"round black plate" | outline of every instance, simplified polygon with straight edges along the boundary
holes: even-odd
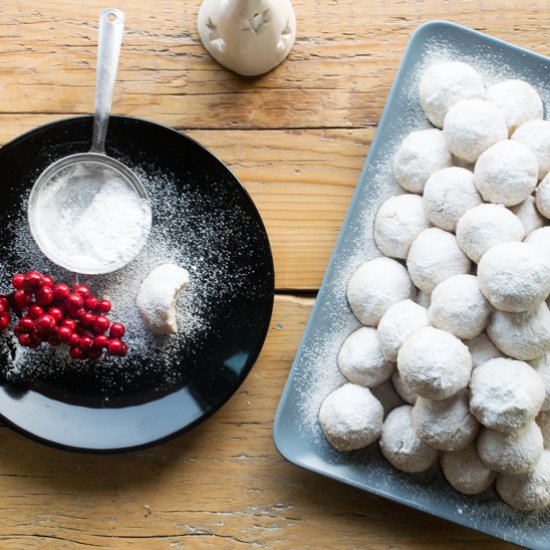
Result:
[[[23,375],[13,376],[13,355],[21,352],[8,336],[3,335],[0,388],[0,417],[17,430],[44,443],[74,450],[97,452],[114,452],[150,445],[190,429],[218,409],[239,387],[255,362],[267,334],[273,306],[274,282],[273,260],[266,231],[258,212],[248,194],[228,169],[215,157],[192,139],[161,125],[129,117],[111,117],[106,152],[134,169],[146,180],[150,178],[149,192],[152,196],[153,226],[159,229],[158,235],[167,235],[188,252],[194,264],[183,266],[192,270],[192,280],[209,279],[195,312],[201,323],[193,339],[172,350],[169,359],[170,377],[162,366],[162,340],[155,340],[155,353],[130,354],[119,364],[107,361],[85,362],[67,367],[67,360],[56,365],[59,350],[33,350],[43,363],[42,353],[50,353],[50,365],[33,372],[32,360]],[[0,233],[0,290],[8,292],[10,272],[41,268],[62,277],[70,277],[43,258],[36,266],[37,251],[24,252],[31,241],[20,233],[29,230],[24,221],[28,193],[38,174],[52,162],[65,155],[88,150],[92,133],[92,117],[77,117],[46,125],[17,138],[0,149],[1,193],[0,214],[5,228]],[[230,279],[232,284],[219,294],[215,288]],[[167,184],[165,196],[162,186],[163,180]],[[93,283],[101,287],[101,279]]]

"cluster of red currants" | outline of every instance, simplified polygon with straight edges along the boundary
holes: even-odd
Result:
[[[14,327],[14,332],[23,347],[38,348],[44,341],[54,346],[64,343],[70,346],[70,356],[75,359],[98,359],[105,350],[112,356],[125,356],[128,348],[121,338],[125,332],[124,325],[116,322],[112,324],[106,315],[111,309],[111,303],[107,300],[100,300],[91,294],[89,287],[85,285],[75,285],[72,290],[67,284],[56,284],[52,277],[32,270],[24,274],[13,275],[12,282],[15,291],[8,296],[0,296],[0,330],[4,330],[9,326],[11,318],[10,313],[13,309],[19,318]]]

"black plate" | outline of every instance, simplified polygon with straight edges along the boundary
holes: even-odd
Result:
[[[85,281],[99,294],[105,286],[120,289],[126,275],[130,281],[128,292],[136,293],[136,282],[146,276],[150,268],[165,262],[176,262],[191,271],[191,291],[185,291],[183,332],[168,338],[139,333],[133,350],[131,343],[129,355],[121,360],[102,359],[96,362],[66,361],[66,350],[50,348],[21,352],[7,331],[1,339],[0,417],[17,430],[44,443],[74,450],[101,452],[113,452],[150,445],[192,428],[218,409],[239,387],[256,360],[266,336],[273,308],[274,280],[273,260],[265,227],[249,195],[223,163],[190,138],[161,125],[130,117],[111,117],[106,152],[137,171],[152,197],[153,227],[148,246],[136,261],[113,276],[98,276]],[[42,256],[32,240],[26,219],[27,195],[38,174],[52,162],[65,155],[89,150],[92,129],[92,117],[77,117],[49,124],[23,135],[0,149],[1,196],[0,213],[4,227],[0,235],[0,290],[8,293],[11,274],[36,268],[51,273],[61,281],[71,277]],[[129,330],[137,321],[123,318],[128,309],[119,311]],[[113,315],[117,305],[113,297]]]

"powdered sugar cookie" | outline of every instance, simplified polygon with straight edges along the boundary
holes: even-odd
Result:
[[[378,335],[381,349],[385,358],[393,362],[397,361],[397,354],[403,343],[416,329],[430,325],[426,308],[422,307],[411,300],[406,300],[390,306],[379,322],[378,329]]]
[[[419,96],[422,107],[427,117],[434,126],[441,128],[446,114],[452,105],[463,99],[484,98],[485,94],[485,88],[480,74],[471,66],[462,62],[451,61],[431,65],[423,74],[419,87]]]
[[[364,324],[368,326],[376,326],[382,316],[391,305],[411,297],[415,291],[406,268],[398,262],[390,258],[380,257],[364,263],[356,270],[348,282],[347,295],[350,306],[356,317]]]
[[[412,132],[403,140],[394,158],[394,174],[397,182],[406,190],[412,193],[422,193],[425,183],[432,174],[452,164],[452,158],[443,133],[436,129],[426,129]]]
[[[348,336],[344,342],[338,355],[338,366],[341,372],[350,382],[370,388],[379,385],[390,377],[395,367],[393,363],[385,359],[380,346],[377,330],[370,327],[361,327]]]
[[[487,334],[496,347],[505,354],[516,359],[526,361],[534,360],[550,352],[550,312],[547,305],[543,302],[536,308],[526,312],[514,313],[495,310],[491,316],[487,328]]]
[[[394,467],[402,471],[412,473],[426,471],[437,461],[438,452],[424,443],[416,434],[412,425],[411,412],[413,408],[409,405],[404,405],[391,411],[386,418],[383,425],[381,437],[379,443],[382,454]]]
[[[543,437],[540,429],[535,421],[531,421],[523,427],[518,430],[508,434],[504,434],[496,431],[484,428],[480,433],[477,443],[478,454],[482,461],[492,470],[500,473],[519,474],[531,471],[542,455],[544,449],[543,444]]]
[[[470,163],[475,162],[481,154],[493,144],[508,137],[508,129],[504,118],[500,111],[492,104],[480,99],[470,99],[460,101],[452,106],[447,113],[444,120],[443,131],[450,151],[461,160]]]
[[[478,277],[481,290],[484,295],[494,307],[503,311],[514,312],[521,312],[533,309],[545,299],[550,292],[550,260],[540,253],[537,247],[531,244],[523,242],[506,242],[491,247],[482,257],[478,266]]]
[[[432,326],[449,332],[460,338],[471,339],[478,335],[484,330],[492,308],[481,292],[477,276],[461,274],[452,276],[439,284],[431,294],[431,304],[428,310],[428,316]]]
[[[465,168],[451,167],[439,171],[432,175],[426,183],[422,199],[427,219],[436,226],[451,233],[455,231],[458,219],[467,211],[480,204],[482,200],[473,182],[473,173]]]
[[[337,449],[341,451],[348,451],[363,448],[378,439],[382,430],[383,414],[383,407],[367,388],[353,384],[345,384],[328,395],[321,405],[319,413],[319,420],[323,431],[328,441]]]
[[[526,233],[522,223],[511,211],[501,205],[489,204],[480,204],[465,213],[458,221],[456,228],[456,236],[459,247],[474,262],[478,263],[485,252],[494,245],[504,242],[521,241]]]
[[[449,397],[468,385],[472,368],[471,357],[467,347],[457,338],[450,333],[431,327],[425,327],[414,331],[404,343],[399,351],[397,365],[401,379],[419,395],[430,399],[441,400]]]
[[[523,474],[501,474],[497,477],[496,488],[499,495],[505,502],[516,509],[525,510],[535,510],[545,508],[550,502],[550,451],[545,450],[541,458],[533,470]]]
[[[411,244],[419,233],[430,225],[425,214],[422,197],[414,194],[403,194],[389,198],[381,205],[376,217],[374,227],[374,236],[376,244],[381,252],[388,257],[406,259]]]
[[[489,428],[504,433],[510,433],[518,430],[534,419],[537,415],[544,400],[545,395],[543,382],[540,377],[528,363],[507,358],[497,358],[490,360],[473,370],[470,385],[470,410],[480,423]]]
[[[543,118],[543,104],[540,96],[536,90],[528,83],[522,80],[516,79],[511,79],[495,84],[487,89],[486,98],[487,101],[494,104],[503,114],[510,133],[511,134],[522,124],[530,120]]]
[[[428,228],[421,232],[412,243],[406,263],[412,280],[417,287],[424,292],[431,293],[436,286],[450,276],[463,273],[469,273],[471,268],[471,262],[461,250],[454,235],[438,228]]]
[[[479,157],[474,168],[474,182],[477,189],[485,201],[506,206],[513,206],[521,203],[529,197],[537,185],[539,168],[536,156],[527,146],[516,140],[502,140],[487,148]]]
[[[423,442],[436,449],[444,451],[451,451],[463,448],[473,442],[479,429],[479,423],[469,411],[469,397],[467,389],[463,389],[447,399],[438,401],[430,400],[419,396],[412,410],[412,423],[417,434]]]
[[[493,482],[496,476],[481,460],[478,456],[476,446],[473,443],[465,448],[455,451],[443,453],[440,460],[440,464],[445,477],[456,490],[462,493],[471,495],[480,493],[488,488]]]
[[[547,174],[550,169],[550,121],[544,120],[531,120],[521,125],[513,134],[511,139],[519,141],[528,147],[535,155],[537,159],[539,167],[538,177],[539,181]]]

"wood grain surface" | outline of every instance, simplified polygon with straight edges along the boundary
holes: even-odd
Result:
[[[173,127],[194,137],[229,165],[252,195],[268,228],[276,264],[277,304],[264,351],[244,384],[222,409],[190,433],[151,449],[117,456],[78,455],[51,449],[30,441],[4,427],[0,429],[0,549],[142,548],[147,549],[216,548],[470,549],[481,550],[512,548],[508,544],[296,468],[278,455],[272,440],[273,417],[309,314],[406,44],[417,25],[433,19],[451,20],[546,55],[550,54],[550,1],[467,0],[294,0],[298,27],[297,41],[288,59],[274,71],[258,79],[243,79],[217,65],[202,48],[195,25],[200,0],[125,0],[118,5],[126,12],[127,25],[112,112],[143,117]],[[5,0],[0,3],[0,145],[46,122],[90,112],[93,104],[98,12],[107,5],[95,0]]]

